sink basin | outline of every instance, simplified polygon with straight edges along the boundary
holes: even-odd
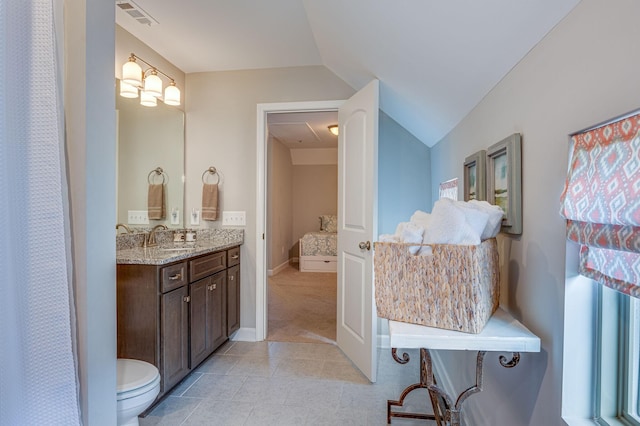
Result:
[[[160,251],[175,252],[187,251],[190,251],[195,249],[195,247],[162,247],[157,249]]]

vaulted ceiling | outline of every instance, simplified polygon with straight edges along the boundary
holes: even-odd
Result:
[[[116,7],[116,22],[186,73],[315,65],[324,65],[357,91],[374,78],[380,79],[380,108],[428,146],[434,145],[470,112],[474,107],[551,29],[575,7],[580,0],[224,0],[116,0],[116,4],[127,3],[142,15],[137,21],[120,7]],[[139,22],[149,20],[151,25]]]

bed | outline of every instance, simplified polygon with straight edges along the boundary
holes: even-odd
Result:
[[[337,272],[337,223],[335,215],[324,215],[320,216],[321,226],[321,230],[307,233],[299,240],[300,268],[300,272]]]

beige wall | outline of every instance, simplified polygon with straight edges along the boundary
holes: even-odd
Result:
[[[188,74],[186,78],[186,97],[188,101],[186,112],[186,202],[187,212],[201,208],[201,174],[210,166],[216,166],[223,176],[220,194],[220,210],[246,211],[245,243],[241,250],[242,261],[241,268],[242,279],[241,294],[241,327],[255,328],[256,294],[255,272],[257,239],[265,230],[256,229],[257,178],[256,174],[257,160],[256,146],[257,104],[266,103],[348,99],[355,91],[323,66],[252,70]],[[221,227],[220,221],[202,223],[200,227]]]
[[[295,244],[306,232],[321,230],[319,216],[325,214],[337,214],[337,208],[338,172],[337,165],[294,165],[293,170],[293,216],[292,231]],[[298,246],[292,247],[294,256],[298,256]]]
[[[271,270],[288,261],[289,257],[289,249],[292,243],[293,201],[293,170],[289,149],[276,139],[269,137],[268,154],[268,192],[269,196],[267,202],[268,206],[267,231],[268,244],[267,261],[267,268]]]
[[[640,82],[637,71],[640,67],[640,57],[630,53],[636,51],[640,33],[637,18],[640,14],[640,2],[632,0],[601,1],[584,0],[516,66],[449,135],[432,148],[433,195],[436,199],[436,183],[454,176],[462,177],[464,157],[490,145],[515,132],[522,132],[523,232],[522,237],[504,237],[501,242],[510,248],[510,255],[502,261],[509,266],[509,274],[503,277],[502,302],[512,314],[541,338],[543,350],[538,354],[525,354],[517,368],[511,369],[500,368],[494,355],[485,360],[485,391],[469,399],[465,405],[465,415],[472,420],[467,424],[560,425],[563,364],[563,325],[573,319],[564,317],[565,291],[565,223],[559,214],[559,198],[566,174],[569,134],[640,107]],[[462,355],[458,353],[445,358],[446,369],[457,386],[474,382],[473,354]],[[575,275],[576,259],[566,258],[568,276]],[[576,357],[588,356],[588,353],[570,347],[567,352]]]

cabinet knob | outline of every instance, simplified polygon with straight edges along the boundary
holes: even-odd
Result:
[[[181,274],[179,273],[176,274],[171,276],[169,276],[169,280],[177,280],[181,279]]]
[[[234,279],[234,275],[230,275],[229,278],[230,281],[233,281]]]
[[[239,254],[236,254],[230,257],[233,259],[234,259],[234,260],[239,258]]]
[[[183,299],[184,302],[189,303],[190,301],[190,296],[184,296]]]
[[[211,284],[213,285],[208,285],[207,287],[209,291],[212,291],[216,289],[217,288],[217,284]]]

